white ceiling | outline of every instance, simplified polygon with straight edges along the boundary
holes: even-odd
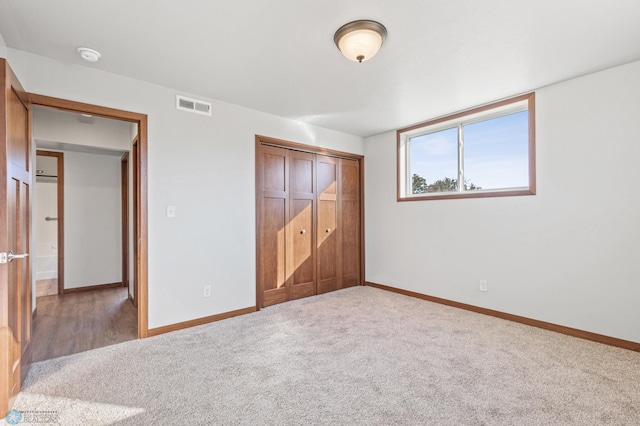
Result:
[[[640,59],[640,0],[438,0],[235,0],[107,0],[0,0],[0,31],[8,47],[148,81],[170,87],[364,137],[531,90],[569,78]],[[361,64],[345,60],[333,44],[333,33],[344,23],[357,19],[375,19],[387,26],[389,36],[377,57]],[[103,57],[96,65],[83,62],[75,50],[82,45],[101,51]]]

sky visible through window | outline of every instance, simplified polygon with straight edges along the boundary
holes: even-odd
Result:
[[[524,187],[528,187],[528,110],[503,116],[463,126],[464,134],[464,179],[467,184],[473,184],[483,189],[494,189]],[[428,184],[447,178],[457,179],[458,155],[457,126],[411,139],[411,175],[417,174],[425,178]]]

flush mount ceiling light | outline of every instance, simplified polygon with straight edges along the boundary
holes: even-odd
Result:
[[[345,57],[353,61],[362,62],[370,59],[377,54],[383,43],[387,35],[387,31],[385,27],[378,22],[370,20],[357,20],[344,25],[337,30],[334,36],[334,41],[336,45]]]
[[[89,62],[97,62],[98,60],[101,56],[101,54],[95,50],[89,48],[83,47],[79,47],[77,50],[83,59]]]

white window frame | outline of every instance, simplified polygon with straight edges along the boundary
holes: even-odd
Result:
[[[397,196],[398,201],[433,200],[440,199],[493,197],[531,195],[535,195],[536,191],[535,158],[535,92],[475,108],[408,127],[397,131],[397,143],[398,191]],[[491,189],[464,190],[464,184],[458,184],[458,192],[437,192],[416,194],[412,194],[412,179],[410,165],[411,154],[410,149],[410,143],[411,139],[447,129],[458,128],[458,182],[464,182],[464,141],[463,126],[519,112],[528,110],[528,166],[529,181],[527,187]]]

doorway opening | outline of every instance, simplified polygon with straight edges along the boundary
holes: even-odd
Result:
[[[63,203],[59,201],[64,199],[64,154],[59,152],[36,150],[36,160],[35,197],[33,204],[38,210],[34,212],[33,225],[33,230],[36,237],[35,249],[36,253],[35,288],[36,298],[49,295],[63,294],[64,286],[64,212]]]
[[[146,184],[147,156],[147,115],[33,94],[28,95],[34,109],[72,113],[86,120],[105,119],[116,120],[129,123],[135,131],[130,134],[128,149],[112,150],[112,152],[102,152],[98,149],[78,146],[72,147],[69,161],[64,157],[64,167],[71,163],[71,156],[111,156],[111,161],[117,164],[118,190],[118,228],[117,235],[121,235],[116,256],[121,267],[116,279],[96,291],[86,291],[76,282],[71,282],[68,271],[70,259],[63,253],[69,249],[69,241],[65,241],[64,234],[69,234],[69,230],[62,230],[62,241],[58,243],[58,296],[66,300],[85,298],[82,302],[96,307],[110,298],[116,293],[123,295],[129,308],[134,308],[135,338],[148,337],[147,283],[147,189]],[[64,203],[59,203],[61,212],[57,213],[58,219],[66,217],[69,225],[69,211],[65,212]],[[55,149],[50,143],[40,144],[34,133],[38,148]],[[66,182],[71,178],[68,174],[62,174],[63,178]],[[64,151],[65,147],[58,146],[56,151]],[[40,314],[40,310],[36,301],[36,312]],[[60,179],[61,172],[55,178]],[[102,291],[100,297],[95,296]],[[119,294],[116,299],[121,300]]]
[[[120,236],[120,232],[128,228],[130,215],[129,204],[129,168],[123,169],[122,158],[127,158],[131,144],[132,135],[137,134],[137,126],[129,122],[102,118],[59,110],[32,107],[32,133],[36,148],[36,166],[33,208],[34,269],[36,298],[34,304],[39,315],[34,316],[32,338],[33,358],[35,362],[122,342],[137,338],[136,308],[128,301],[133,299],[128,271],[133,259],[129,257],[129,234]]]

